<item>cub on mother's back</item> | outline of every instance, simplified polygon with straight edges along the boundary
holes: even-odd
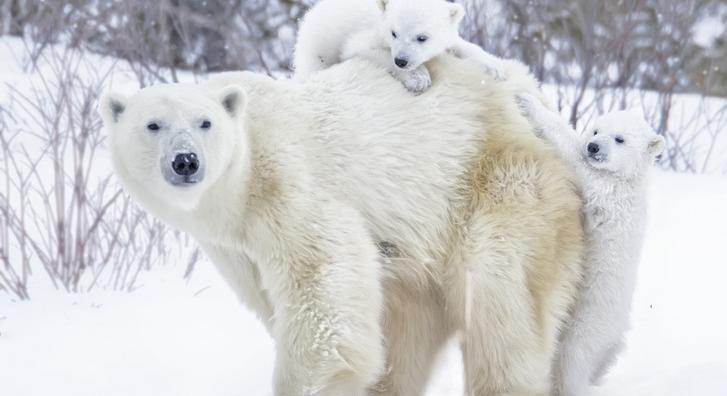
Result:
[[[377,60],[410,91],[420,94],[431,85],[431,77],[425,63],[448,52],[462,58],[473,58],[489,73],[498,78],[504,77],[504,65],[501,60],[460,37],[458,28],[466,12],[462,5],[443,0],[320,0],[305,14],[299,30],[294,54],[293,65],[296,80],[302,80],[317,72],[356,56],[363,56]]]

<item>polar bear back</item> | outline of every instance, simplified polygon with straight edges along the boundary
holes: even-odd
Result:
[[[362,59],[353,59],[320,72],[303,83],[276,80],[246,72],[220,75],[208,83],[213,87],[238,84],[248,93],[247,105],[235,131],[244,136],[251,178],[226,178],[222,195],[240,185],[248,187],[241,202],[243,218],[231,221],[242,240],[250,229],[262,230],[298,219],[297,214],[305,214],[303,229],[323,236],[304,248],[341,237],[352,225],[373,238],[360,238],[367,243],[385,242],[397,252],[396,260],[383,264],[381,281],[387,305],[384,321],[391,345],[411,336],[395,331],[412,327],[410,322],[397,323],[397,308],[410,309],[399,303],[419,296],[427,303],[415,304],[423,316],[431,314],[442,333],[461,334],[471,340],[463,361],[471,373],[494,372],[491,387],[511,383],[512,389],[534,389],[527,394],[545,394],[558,332],[572,304],[581,273],[584,249],[580,199],[576,192],[573,174],[552,146],[536,138],[528,121],[520,114],[514,95],[522,90],[537,90],[537,83],[524,73],[499,83],[486,76],[479,65],[445,56],[427,64],[435,84],[424,94],[414,97],[384,70]],[[302,229],[294,226],[289,234],[259,232],[250,249],[270,241],[288,241]],[[363,265],[344,254],[331,268]],[[339,227],[321,228],[316,217],[329,221],[350,219]],[[280,255],[257,255],[264,270]],[[390,353],[394,356],[414,356],[419,345]],[[336,276],[330,280],[338,291],[351,287]],[[229,246],[239,246],[232,237]],[[358,278],[346,282],[360,283]]]
[[[504,211],[497,220],[512,224],[532,220],[531,224],[551,224],[559,216],[578,216],[580,205],[572,187],[573,175],[553,149],[533,136],[531,125],[520,114],[513,95],[525,86],[538,90],[530,76],[514,77],[506,82],[496,82],[472,62],[445,56],[428,63],[435,84],[423,95],[413,96],[383,70],[362,59],[353,59],[318,73],[302,84],[274,80],[251,73],[230,73],[217,76],[208,84],[218,86],[236,83],[247,89],[249,97],[245,130],[275,150],[263,156],[306,167],[313,181],[310,188],[329,192],[332,196],[350,202],[366,217],[375,236],[404,247],[407,255],[425,262],[441,258],[448,254],[453,224],[470,215],[473,201],[487,201],[488,206]],[[572,237],[578,240],[581,226],[575,224]],[[307,158],[285,158],[300,155],[302,151]],[[549,234],[553,230],[537,230]]]

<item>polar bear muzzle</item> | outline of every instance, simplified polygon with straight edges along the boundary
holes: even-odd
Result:
[[[160,164],[162,174],[165,180],[173,186],[182,187],[187,187],[199,183],[204,180],[205,172],[205,167],[204,154],[201,146],[190,133],[181,132],[174,135],[168,143],[162,143],[162,153]]]

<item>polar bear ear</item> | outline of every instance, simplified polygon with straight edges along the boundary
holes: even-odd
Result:
[[[447,4],[451,24],[456,25],[456,26],[460,24],[465,15],[465,11],[464,7],[460,4],[456,3]]]
[[[389,0],[377,0],[376,2],[379,8],[382,12],[386,11],[386,8],[388,4]]]
[[[222,89],[219,93],[219,101],[230,116],[234,118],[243,112],[247,101],[247,95],[242,87],[235,85],[231,85]]]
[[[127,98],[122,95],[114,93],[107,93],[101,97],[99,104],[99,112],[105,125],[111,125],[119,122],[120,118],[127,108]]]
[[[648,147],[648,151],[650,156],[655,159],[662,154],[665,148],[665,140],[663,136],[657,135],[649,142]]]

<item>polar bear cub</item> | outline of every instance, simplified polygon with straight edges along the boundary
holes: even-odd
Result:
[[[596,120],[583,138],[578,138],[572,128],[558,114],[545,108],[539,100],[529,94],[519,95],[521,106],[532,123],[545,139],[555,144],[564,158],[576,167],[584,200],[587,242],[584,278],[569,324],[563,330],[553,372],[554,378],[553,396],[583,396],[588,394],[591,385],[597,384],[610,367],[623,346],[623,335],[627,331],[631,303],[636,281],[637,269],[645,225],[648,171],[658,155],[662,154],[665,144],[663,137],[656,135],[638,111],[621,111],[605,114]]]
[[[504,74],[504,66],[499,58],[486,52],[476,45],[466,41],[459,36],[459,25],[465,13],[463,6],[444,0],[320,0],[305,16],[300,27],[294,55],[293,65],[296,79],[305,79],[311,74],[358,55],[370,55],[381,61],[392,75],[403,83],[406,88],[415,93],[421,93],[431,85],[431,78],[424,63],[441,54],[449,52],[461,58],[472,58],[481,64],[489,73],[500,79]],[[388,51],[390,55],[383,56]]]

